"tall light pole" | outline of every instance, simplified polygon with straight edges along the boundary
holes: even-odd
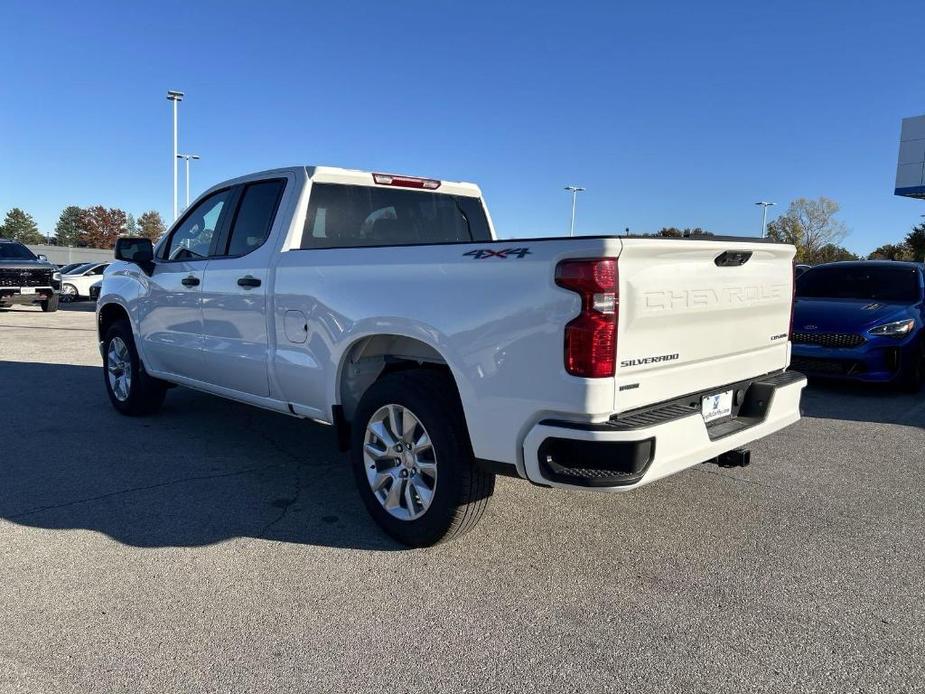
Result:
[[[173,102],[173,152],[174,156],[173,161],[173,219],[176,220],[178,213],[178,166],[177,162],[178,148],[178,103],[183,100],[184,93],[176,90],[168,90],[166,98]]]
[[[201,156],[193,154],[176,154],[177,158],[181,158],[185,160],[185,173],[186,195],[185,209],[189,207],[190,201],[190,159],[199,160]]]
[[[565,190],[571,192],[572,196],[571,215],[570,232],[569,237],[574,236],[575,217],[577,193],[587,190],[583,187],[570,185],[563,188]]]
[[[769,206],[773,206],[777,203],[765,201],[759,201],[754,204],[760,207],[761,205],[763,209],[762,216],[762,231],[761,236],[763,239],[766,235],[767,223],[767,209]]]

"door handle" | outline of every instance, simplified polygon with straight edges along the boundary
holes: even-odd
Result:
[[[255,288],[261,286],[261,280],[252,276],[248,275],[237,279],[237,285],[247,289]]]
[[[200,280],[196,277],[191,275],[180,280],[183,286],[190,287],[198,286],[200,284]]]

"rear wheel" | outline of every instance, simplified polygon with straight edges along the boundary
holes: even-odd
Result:
[[[152,414],[159,409],[165,397],[166,387],[165,383],[148,375],[144,370],[136,350],[130,324],[124,319],[113,324],[107,331],[103,346],[104,369],[103,374],[106,389],[112,404],[120,413],[131,416]]]
[[[411,546],[428,546],[460,536],[475,526],[483,514],[494,489],[494,475],[484,472],[475,466],[463,415],[451,380],[441,373],[423,370],[388,375],[369,388],[358,406],[352,434],[351,460],[360,494],[370,514],[387,533],[398,541]]]
[[[43,312],[57,312],[59,303],[59,298],[57,294],[54,294],[50,297],[40,302],[41,308]]]

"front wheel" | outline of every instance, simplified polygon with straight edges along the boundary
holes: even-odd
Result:
[[[104,365],[103,375],[106,389],[113,407],[122,414],[133,416],[152,414],[159,409],[165,397],[166,387],[165,383],[148,375],[144,370],[136,349],[130,323],[124,319],[113,324],[108,330],[104,339],[103,349]]]
[[[43,312],[55,312],[58,310],[59,302],[59,296],[56,294],[54,294],[47,299],[40,302],[40,305]]]
[[[423,370],[391,374],[372,385],[360,401],[354,420],[351,445],[351,460],[360,494],[370,514],[390,536],[408,546],[429,546],[461,535],[475,526],[484,513],[494,489],[494,476],[479,469],[475,465],[461,407],[455,395],[455,387],[448,377],[438,372]]]

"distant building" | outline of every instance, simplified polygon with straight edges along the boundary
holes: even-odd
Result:
[[[902,125],[894,195],[925,199],[925,115],[903,119]]]

